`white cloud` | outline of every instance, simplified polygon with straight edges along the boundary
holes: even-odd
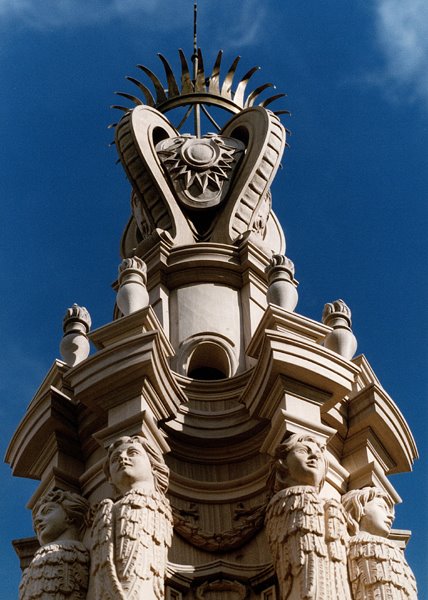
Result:
[[[118,18],[127,18],[146,17],[157,12],[162,13],[162,3],[158,0],[0,0],[0,21],[12,20],[26,27],[40,30],[47,29],[106,23]],[[159,20],[154,18],[151,24],[155,27],[159,24]],[[171,19],[171,28],[177,22]],[[177,4],[182,4],[183,0],[177,0]]]
[[[189,0],[0,0],[0,23],[16,23],[25,28],[50,31],[57,29],[90,25],[101,25],[111,23],[119,19],[153,30],[168,32],[187,26],[190,41],[193,24],[193,3]],[[198,27],[200,33],[209,32],[210,39],[219,38],[229,47],[250,45],[258,38],[265,22],[266,7],[257,0],[247,0],[239,4],[234,0],[224,0],[220,3],[212,1],[199,4],[198,11],[199,22]]]
[[[218,16],[219,11],[217,7],[213,14],[212,18],[217,18],[226,38],[223,43],[229,48],[242,48],[254,44],[261,37],[262,32],[266,32],[265,23],[267,12],[265,5],[258,0],[250,0],[237,4],[235,0],[231,2],[223,2],[221,5],[222,8],[221,17]],[[230,22],[228,22],[228,27],[224,27],[228,15],[234,14],[233,24],[235,25],[230,29]]]
[[[386,85],[395,85],[395,92],[404,93],[413,99],[422,98],[428,105],[428,0],[376,0],[377,32],[378,40],[386,61]]]
[[[113,25],[119,21],[130,24],[130,36],[133,32],[140,41],[148,31],[166,34],[182,29],[186,34],[183,43],[191,44],[193,37],[193,2],[189,0],[0,0],[0,25],[18,24],[19,27],[49,33],[55,30],[92,26],[102,26]],[[256,0],[246,0],[242,3],[238,3],[234,0],[223,0],[220,4],[214,0],[198,3],[198,40],[203,49],[208,43],[227,48],[248,46],[256,41],[265,25],[267,9]],[[9,31],[13,32],[15,28],[9,27]]]

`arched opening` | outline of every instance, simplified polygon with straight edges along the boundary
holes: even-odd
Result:
[[[187,373],[188,377],[200,380],[217,380],[224,379],[230,376],[230,360],[225,350],[220,345],[208,341],[199,343],[195,348],[191,355],[188,366]]]

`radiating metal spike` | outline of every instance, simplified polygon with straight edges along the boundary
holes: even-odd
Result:
[[[270,87],[275,88],[274,84],[269,83],[265,83],[254,90],[249,95],[245,103],[245,107],[248,107],[253,106],[256,100],[261,93],[266,89]]]
[[[152,82],[155,88],[156,94],[156,105],[166,101],[167,99],[164,88],[163,88],[162,84],[155,74],[143,65],[137,65],[138,68],[145,72]]]
[[[126,113],[126,112],[130,112],[132,110],[128,107],[126,107],[118,105],[111,105],[110,108],[115,109],[121,110],[122,111]]]
[[[190,105],[187,109],[183,117],[180,122],[176,127],[176,128],[179,132],[182,126],[183,126],[185,122],[188,118],[193,109],[192,105]]]
[[[107,128],[108,129],[112,129],[116,127],[118,123],[112,123],[108,125]]]
[[[155,102],[152,94],[148,88],[143,84],[139,81],[132,77],[128,76],[125,78],[134,84],[143,92],[146,102],[147,105],[153,107],[155,106]]]
[[[252,76],[256,71],[260,70],[261,67],[255,66],[246,73],[238,85],[235,94],[233,98],[234,102],[239,106],[243,107],[244,103],[244,97],[245,91],[249,81]]]
[[[219,132],[221,130],[221,128],[211,115],[207,109],[202,103],[201,106],[202,110],[209,120],[214,126]]]
[[[220,79],[220,72],[222,56],[223,53],[221,49],[217,56],[213,69],[212,73],[209,79],[209,85],[208,92],[216,95],[220,95],[220,85],[219,87]]]
[[[193,93],[194,89],[187,61],[182,49],[179,49],[179,53],[181,64],[182,73],[181,76],[181,82],[182,88],[181,93],[184,94]]]
[[[273,110],[274,114],[278,115],[285,114],[289,116],[291,116],[291,112],[287,110],[277,110],[279,111],[274,111]]]
[[[232,89],[233,81],[237,66],[241,57],[237,56],[233,62],[224,80],[221,90],[221,95],[226,98],[232,99]]]
[[[141,105],[143,104],[141,100],[135,96],[124,92],[119,92],[115,91],[117,92],[113,92],[117,95],[125,98],[130,100],[136,104],[137,105]]]
[[[158,53],[158,55],[164,66],[165,72],[167,78],[168,90],[168,98],[172,98],[180,95],[179,89],[173,72],[168,62],[162,54]]]
[[[206,92],[205,80],[203,60],[202,53],[200,48],[198,48],[198,68],[196,78],[195,86],[195,90],[198,92]]]
[[[284,97],[287,95],[283,93],[279,93],[281,94],[278,94],[271,96],[260,103],[260,106],[265,107],[266,107],[276,100],[282,97]]]

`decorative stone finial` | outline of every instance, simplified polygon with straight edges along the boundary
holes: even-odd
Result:
[[[357,341],[351,329],[351,311],[343,300],[339,299],[333,302],[325,304],[322,316],[322,320],[324,324],[333,328],[333,331],[328,334],[324,341],[324,346],[329,349],[334,351],[348,359],[353,357],[357,348]]]
[[[286,256],[279,254],[274,254],[271,259],[267,272],[268,278],[268,284],[267,299],[269,303],[275,304],[288,311],[293,311],[297,305],[298,297],[297,286],[298,282],[294,278],[295,271],[293,262]]]
[[[136,311],[149,306],[149,297],[146,286],[147,278],[147,267],[143,260],[135,256],[131,258],[125,258],[121,263],[119,267],[119,288],[116,301],[118,307],[125,317]]]
[[[61,341],[60,348],[61,355],[66,363],[70,366],[76,365],[89,356],[90,346],[87,335],[91,326],[91,318],[87,309],[74,303],[72,307],[68,308],[63,319],[63,327],[64,335]]]
[[[322,320],[326,325],[330,325],[330,323],[333,319],[342,318],[346,320],[348,326],[352,326],[351,316],[352,316],[350,308],[346,304],[341,298],[333,302],[325,304],[322,316]]]

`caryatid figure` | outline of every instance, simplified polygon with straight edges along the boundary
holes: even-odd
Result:
[[[388,495],[381,489],[374,487],[367,487],[351,491],[344,495],[342,499],[343,506],[349,515],[349,521],[351,537],[349,544],[348,566],[353,596],[354,600],[417,600],[417,590],[414,576],[404,556],[402,549],[393,541],[388,538],[394,518],[394,507]]]
[[[328,465],[324,447],[314,436],[294,434],[277,448],[270,478],[271,488],[274,494],[269,503],[266,516],[266,529],[280,588],[280,600],[347,600],[351,598],[346,569],[346,531],[344,515],[339,504],[333,500],[326,501],[320,497],[319,493],[324,483]]]
[[[169,502],[165,496],[167,490],[169,471],[161,455],[142,436],[137,435],[130,437],[126,436],[118,439],[109,447],[105,467],[106,475],[120,497],[115,501],[108,499],[101,501],[95,517],[92,532],[92,561],[90,595],[91,600],[160,600],[164,598],[164,582],[167,559],[167,552],[172,536],[172,517]]]
[[[87,596],[89,573],[89,552],[80,540],[86,527],[88,514],[89,504],[84,498],[73,492],[58,490],[52,490],[43,496],[37,504],[33,512],[33,524],[41,547],[37,551],[28,568],[24,571],[19,590],[19,600],[85,600]]]

